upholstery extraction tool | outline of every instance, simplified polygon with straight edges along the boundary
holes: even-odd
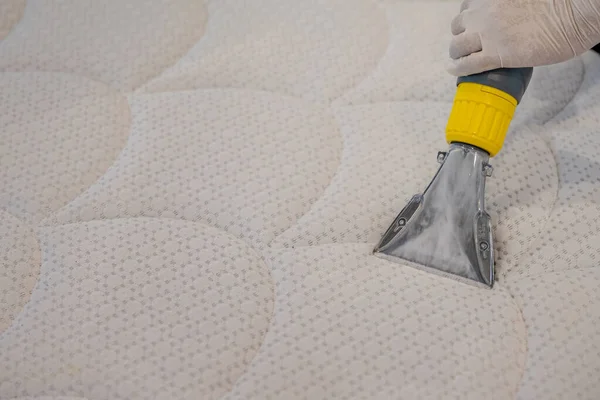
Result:
[[[513,115],[527,88],[533,72],[533,68],[503,68],[458,78],[455,97],[446,128],[446,139],[449,145],[448,152],[438,152],[437,159],[441,166],[423,193],[415,195],[400,212],[373,251],[374,255],[405,265],[409,265],[463,281],[491,288],[494,283],[494,249],[491,219],[485,208],[485,180],[492,175],[492,168],[489,162],[501,149]]]

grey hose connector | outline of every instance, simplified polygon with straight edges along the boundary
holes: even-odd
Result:
[[[502,91],[510,95],[516,99],[519,104],[530,82],[533,72],[533,68],[527,67],[525,68],[504,68],[492,70],[477,74],[461,77],[457,79],[457,84],[468,82],[489,86]]]

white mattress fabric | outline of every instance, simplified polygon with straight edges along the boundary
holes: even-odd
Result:
[[[0,399],[8,399],[594,399],[600,398],[600,189],[600,57],[592,53],[559,65],[537,69],[501,153],[493,159],[494,175],[488,182],[487,199],[498,245],[497,282],[493,290],[485,290],[373,257],[370,250],[412,194],[422,191],[435,172],[437,150],[445,150],[444,131],[456,81],[444,71],[450,23],[460,1],[289,0],[235,0],[87,1],[1,0],[0,5]]]

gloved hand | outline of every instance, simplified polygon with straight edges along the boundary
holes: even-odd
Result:
[[[450,63],[447,71],[456,76],[463,76],[498,68],[533,67],[558,63],[582,54],[600,42],[600,0],[464,0],[459,13],[452,22],[451,29],[453,36],[450,46]]]

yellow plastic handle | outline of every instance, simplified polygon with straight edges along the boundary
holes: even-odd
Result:
[[[504,140],[518,103],[514,97],[502,91],[489,86],[476,83],[465,82],[458,85],[453,105],[446,128],[446,139],[448,143],[459,142],[475,146],[484,150],[489,153],[491,157],[495,156],[502,148]]]

